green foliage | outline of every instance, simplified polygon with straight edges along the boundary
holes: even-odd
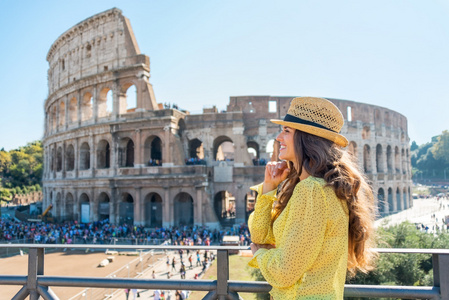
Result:
[[[1,187],[8,189],[10,194],[24,194],[35,191],[40,191],[43,171],[43,151],[41,141],[36,141],[18,149],[7,152],[2,149],[0,152],[0,169]]]
[[[411,162],[413,169],[413,175],[419,178],[443,178],[446,170],[446,174],[449,174],[449,131],[445,130],[441,135],[432,139],[432,142],[417,146],[415,142],[412,143],[411,150]]]
[[[418,286],[429,285],[433,285],[432,257],[428,254],[403,254],[381,253],[378,258],[376,269],[367,274],[357,274],[354,278],[348,279],[348,283],[355,284],[396,285]],[[441,233],[437,235],[430,234],[417,230],[415,225],[408,222],[405,222],[398,225],[387,228],[379,228],[378,231],[380,247],[387,248],[396,248],[445,249],[449,248],[449,234],[445,233]]]

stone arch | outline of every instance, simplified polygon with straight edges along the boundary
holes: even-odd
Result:
[[[213,146],[214,160],[226,160],[233,161],[234,159],[234,146],[233,142],[229,137],[225,136],[220,136],[215,139],[213,143]]]
[[[135,84],[131,82],[127,82],[121,86],[120,105],[120,112],[118,113],[122,114],[134,112],[137,108],[137,91],[136,86]]]
[[[97,104],[98,118],[105,118],[110,117],[113,111],[113,93],[112,89],[108,87],[104,87],[100,92],[97,100]]]
[[[351,141],[348,145],[347,152],[351,154],[353,157],[357,158],[357,143],[355,141]]]
[[[364,147],[363,160],[364,172],[368,174],[371,173],[372,173],[371,158],[371,150],[369,145],[365,143]]]
[[[250,157],[254,165],[259,165],[260,163],[260,153],[259,144],[255,141],[248,141],[247,144],[247,150]]]
[[[73,193],[68,192],[65,196],[65,203],[64,208],[65,220],[73,221],[75,220],[74,211],[74,198],[72,194]]]
[[[106,140],[102,140],[98,143],[97,150],[97,168],[101,169],[105,169],[110,168],[110,160],[111,154],[109,142]]]
[[[51,157],[50,161],[51,161],[50,165],[51,171],[56,171],[56,150],[55,146],[52,146],[50,152],[51,150]]]
[[[100,221],[109,220],[110,216],[110,199],[109,195],[105,192],[101,192],[98,197],[98,211],[97,209],[98,215],[98,220]]]
[[[119,208],[119,224],[125,224],[133,225],[134,223],[134,199],[131,194],[127,193],[128,192],[123,192],[121,195],[120,199]]]
[[[57,109],[56,105],[53,105],[51,109],[51,118],[50,116],[51,123],[51,127],[52,131],[55,131],[57,127]]]
[[[183,118],[180,118],[178,121],[177,133],[180,138],[182,137],[185,130],[186,130],[186,126],[185,121]]]
[[[83,142],[80,148],[80,167],[79,165],[80,170],[86,170],[90,169],[90,147],[88,143],[87,142]]]
[[[174,219],[175,225],[179,225],[192,226],[194,225],[194,206],[193,199],[191,195],[185,192],[181,192],[175,196],[174,201]]]
[[[394,169],[393,162],[393,157],[392,148],[389,144],[387,147],[387,167],[388,173],[392,174]]]
[[[161,166],[162,164],[162,152],[163,154],[162,147],[162,140],[157,136],[153,135],[148,137],[145,141],[144,146],[144,160],[146,165],[149,166]]]
[[[148,194],[147,194],[144,200],[145,218],[145,226],[152,228],[157,228],[155,227],[161,228],[163,224],[163,204],[162,197],[157,193],[153,192]]]
[[[403,209],[405,210],[409,208],[408,202],[407,199],[408,197],[406,188],[404,186],[403,191],[402,197],[403,199],[402,198],[403,204]]]
[[[65,125],[66,114],[65,111],[65,102],[63,101],[61,101],[59,105],[59,126],[61,127]]]
[[[376,169],[377,173],[382,173],[384,172],[383,161],[384,163],[383,150],[381,144],[377,144],[376,149]]]
[[[388,205],[389,211],[390,213],[394,211],[394,205],[393,192],[392,188],[388,188]]]
[[[188,152],[189,150],[189,158],[192,159],[193,159],[193,161],[200,160],[204,159],[204,151],[203,142],[197,138],[195,138],[189,141],[189,143],[188,148],[189,146]],[[191,162],[193,162],[192,161],[188,160]]]
[[[214,197],[214,210],[218,219],[222,226],[232,226],[234,223],[236,215],[236,208],[235,197],[228,191],[221,191],[216,193]]]
[[[65,159],[65,167],[67,171],[73,171],[75,167],[75,153],[74,148],[72,144],[69,144],[66,150]]]
[[[268,156],[268,160],[271,161],[276,161],[278,160],[279,152],[279,142],[274,139],[270,139],[267,143],[266,148],[266,155]]]
[[[78,117],[78,102],[76,98],[74,97],[72,97],[69,103],[68,112],[68,119],[70,123],[73,123],[77,121]]]
[[[90,209],[91,209],[90,205],[90,201],[89,197],[86,193],[82,193],[79,198],[80,220],[81,223],[86,223],[90,222]]]
[[[370,131],[370,126],[364,126],[362,130],[362,139],[370,139],[371,129]]]
[[[81,104],[81,121],[83,122],[89,120],[93,117],[93,97],[91,93],[90,92],[86,92],[83,96]]]
[[[56,160],[56,171],[58,172],[62,171],[62,148],[60,145],[57,149]]]
[[[403,206],[402,204],[400,191],[399,187],[397,187],[396,192],[396,203],[397,211],[399,211],[403,210]]]
[[[132,139],[128,138],[124,138],[120,140],[119,149],[119,166],[122,167],[134,167],[134,143]]]
[[[396,145],[395,150],[394,164],[395,166],[395,173],[398,174],[400,173],[400,154],[399,149]]]
[[[387,206],[385,200],[385,193],[383,188],[379,188],[378,190],[377,197],[377,206],[379,214],[382,215],[382,213],[387,213]]]

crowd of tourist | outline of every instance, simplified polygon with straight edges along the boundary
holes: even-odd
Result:
[[[198,226],[189,226],[148,229],[143,226],[138,226],[127,224],[118,225],[110,224],[108,220],[88,223],[80,223],[76,221],[68,221],[61,223],[31,222],[25,222],[3,218],[0,218],[0,242],[9,242],[17,240],[28,243],[71,244],[75,243],[112,244],[116,243],[135,244],[150,244],[155,245],[164,243],[168,245],[203,245],[220,244],[224,235],[239,235],[240,240],[242,245],[249,245],[250,241],[249,230],[245,224],[227,230],[221,229],[217,229],[211,230],[207,228]]]
[[[195,157],[196,158],[190,158],[185,160],[185,164],[188,165],[206,165],[206,161],[204,159],[200,159]]]

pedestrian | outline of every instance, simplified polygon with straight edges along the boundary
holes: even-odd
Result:
[[[137,296],[137,289],[132,289],[131,291],[133,295],[133,300],[136,300]]]
[[[152,274],[152,279],[156,279],[155,269],[154,271],[153,269]]]
[[[185,266],[182,262],[181,264],[180,272],[181,276],[181,279],[185,279],[186,271]]]
[[[372,191],[352,155],[343,149],[348,145],[348,140],[339,133],[344,123],[343,115],[332,102],[322,98],[301,97],[293,99],[284,120],[272,120],[273,123],[283,125],[282,130],[276,139],[280,144],[278,160],[267,163],[263,183],[252,188],[258,192],[254,211],[250,217],[248,222],[252,240],[251,249],[254,256],[249,265],[259,269],[267,282],[273,287],[270,292],[273,299],[342,299],[347,270],[352,275],[359,270],[365,272],[372,269],[372,261],[375,255],[372,249],[373,244],[375,209]]]
[[[188,260],[190,264],[190,269],[194,268],[193,267],[192,261],[193,263],[192,255],[189,255]]]
[[[196,266],[201,266],[201,261],[199,252],[198,250],[196,255],[197,257]]]
[[[176,273],[175,262],[175,257],[173,257],[172,262],[172,272],[174,270]]]
[[[166,264],[167,272],[169,270],[170,266],[170,260],[169,256],[167,256],[166,260]]]
[[[160,295],[161,295],[161,291],[159,290],[154,290],[153,299],[156,300],[161,300]]]
[[[129,295],[130,291],[129,289],[125,289],[124,291],[125,295],[125,299],[128,300],[129,299]]]

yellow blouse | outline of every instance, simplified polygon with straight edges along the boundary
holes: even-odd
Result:
[[[276,244],[276,249],[259,249],[255,254],[249,265],[260,269],[264,277],[273,288],[270,292],[274,299],[343,299],[344,285],[346,276],[348,253],[348,211],[346,203],[338,199],[331,187],[325,187],[325,180],[310,176],[297,184],[287,205],[271,227],[271,216],[273,203],[276,199],[275,191],[262,194],[263,184],[251,188],[259,192],[255,208],[248,221],[252,242],[259,244]]]

